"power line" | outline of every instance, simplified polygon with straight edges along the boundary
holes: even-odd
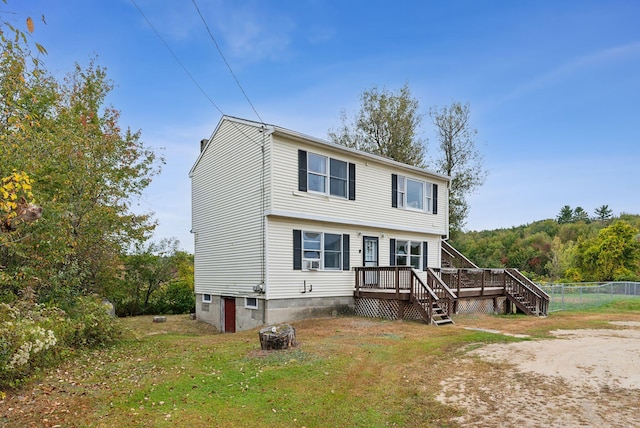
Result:
[[[242,93],[256,115],[262,124],[266,124],[265,123],[259,114],[243,88],[228,62],[225,57],[220,47],[212,33],[195,0],[191,0],[206,29],[217,50]]]
[[[208,100],[222,116],[226,116],[222,110],[209,96],[184,65],[150,21],[138,5],[135,0],[131,0],[131,1],[153,31],[171,54],[176,62],[180,65],[183,70],[200,91]],[[257,146],[262,147],[261,143],[257,141],[251,136],[245,133],[244,130],[232,121],[232,125],[253,144]],[[262,124],[264,125],[264,123],[258,114],[258,116]]]
[[[131,0],[131,1],[139,12],[143,17],[151,28],[162,42],[171,54],[176,61],[196,86],[215,108],[224,116],[224,112],[220,108],[209,96],[200,85],[188,70],[184,64],[180,60],[164,39],[156,29],[138,5],[135,0]]]

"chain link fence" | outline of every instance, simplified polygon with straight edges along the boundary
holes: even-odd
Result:
[[[621,300],[636,299],[640,300],[640,282],[607,282],[605,283],[564,283],[560,284],[552,283],[538,284],[550,297],[549,312],[564,310],[576,310],[600,307],[611,302]]]

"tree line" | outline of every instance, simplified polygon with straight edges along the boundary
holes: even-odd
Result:
[[[623,213],[614,217],[608,206],[604,205],[595,210],[593,217],[589,217],[583,208],[573,210],[567,206],[563,207],[556,219],[547,219],[516,227],[478,232],[474,231],[459,233],[450,243],[477,264],[483,267],[506,267],[519,269],[528,276],[537,281],[566,282],[640,281],[640,215]]]

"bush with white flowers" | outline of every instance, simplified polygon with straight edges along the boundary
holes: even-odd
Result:
[[[34,303],[20,302],[10,304],[0,303],[0,393],[3,388],[15,386],[29,378],[40,369],[56,364],[77,349],[105,346],[121,338],[123,332],[118,320],[109,315],[100,299],[89,297],[80,297],[63,310],[55,306]]]
[[[56,335],[52,329],[48,327],[58,321],[50,317],[60,312],[52,312],[47,308],[41,305],[34,305],[31,309],[26,311],[19,307],[1,303],[0,308],[0,380],[9,380],[21,377],[25,373],[30,372],[34,365],[40,365],[46,357],[46,353],[54,347],[58,342]]]

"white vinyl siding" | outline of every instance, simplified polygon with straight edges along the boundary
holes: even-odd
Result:
[[[262,186],[262,136],[256,128],[235,122],[222,121],[209,148],[203,153],[191,173],[192,183],[192,228],[195,235],[195,253],[194,258],[195,292],[220,295],[252,292],[254,286],[261,281]],[[269,188],[269,174],[265,174],[265,199],[268,203]],[[265,166],[268,172],[270,148],[267,143],[265,154]]]
[[[294,270],[292,263],[294,242],[292,230],[324,231],[338,235],[350,235],[350,244],[349,263],[352,268],[363,266],[363,236],[379,237],[379,266],[389,266],[390,238],[419,243],[428,242],[428,267],[440,267],[440,235],[404,234],[395,231],[356,227],[275,217],[268,217],[268,254],[269,266],[267,280],[267,299],[288,299],[339,296],[352,296],[355,286],[355,274],[353,269],[345,271],[334,270],[316,271]],[[426,281],[426,274],[421,270],[417,273]],[[312,292],[307,291],[311,285]],[[306,284],[307,292],[303,293]]]
[[[448,231],[446,226],[447,182],[434,176],[422,175],[416,170],[406,171],[399,168],[395,169],[382,161],[361,159],[356,157],[349,158],[343,153],[316,146],[302,147],[300,143],[288,140],[279,135],[273,136],[272,206],[273,211],[295,213],[301,216],[309,215],[331,219],[339,223],[362,223],[389,226],[398,230],[413,229],[427,230],[440,235],[446,235]],[[356,201],[316,193],[311,191],[306,192],[298,190],[298,152],[301,148],[319,156],[331,157],[355,164],[356,180]],[[392,173],[404,176],[412,180],[435,183],[439,185],[438,206],[438,214],[426,216],[424,211],[406,210],[399,215],[398,208],[392,208],[390,201],[392,196],[390,177]]]
[[[357,253],[358,244],[357,230],[349,227],[273,217],[268,218],[268,255],[269,265],[267,281],[267,299],[349,296],[353,295],[355,276],[352,270],[327,269],[315,271],[311,270],[294,270],[292,264],[294,244],[292,231],[295,229],[303,231],[314,231],[337,235],[347,234],[351,235],[350,266],[361,266],[361,262],[357,259],[362,255]],[[305,283],[307,288],[312,287],[312,292],[303,293]]]

